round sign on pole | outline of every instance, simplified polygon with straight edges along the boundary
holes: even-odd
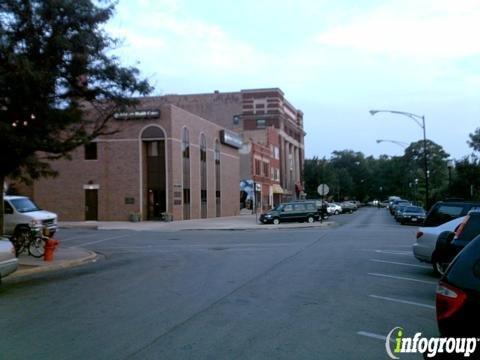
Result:
[[[317,188],[317,191],[319,195],[324,196],[328,194],[329,193],[329,189],[328,185],[324,184],[320,184]]]

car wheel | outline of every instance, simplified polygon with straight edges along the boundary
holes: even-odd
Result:
[[[309,223],[313,223],[314,222],[314,218],[312,216],[308,216],[307,218],[307,222]]]
[[[274,218],[276,219],[273,219],[273,223],[274,225],[278,225],[280,222],[278,218]]]
[[[337,210],[335,210],[334,214],[337,215],[339,214],[339,211]]]

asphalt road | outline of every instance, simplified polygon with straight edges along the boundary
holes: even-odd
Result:
[[[5,281],[0,290],[0,358],[9,359],[387,359],[384,337],[396,326],[403,326],[408,336],[420,331],[425,336],[437,336],[433,295],[438,280],[429,267],[416,261],[410,253],[416,227],[397,225],[384,209],[364,208],[353,214],[333,217],[341,226],[326,229],[243,231],[186,231],[171,233],[120,231],[64,230],[58,236],[64,246],[82,246],[102,254],[103,258],[93,264],[52,274],[43,274],[17,283]],[[401,355],[402,360],[422,357]]]

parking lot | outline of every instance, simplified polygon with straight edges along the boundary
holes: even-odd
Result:
[[[331,217],[340,225],[330,228],[294,229],[255,231],[184,231],[166,233],[146,231],[69,229],[58,233],[63,246],[81,246],[103,255],[96,263],[32,279],[21,283],[5,283],[1,291],[3,312],[10,314],[0,320],[2,328],[12,328],[11,332],[0,340],[0,346],[11,356],[20,346],[26,354],[36,354],[38,359],[54,356],[62,358],[243,358],[386,359],[385,338],[392,329],[400,325],[409,336],[419,332],[428,337],[437,335],[434,304],[434,296],[437,279],[427,264],[418,263],[410,251],[415,237],[415,226],[399,226],[384,209],[364,208],[354,213]],[[54,350],[44,344],[44,337],[58,339]],[[401,358],[423,358],[419,355],[409,356],[402,354]],[[56,311],[43,312],[53,304]],[[20,306],[24,310],[21,315],[16,311]]]

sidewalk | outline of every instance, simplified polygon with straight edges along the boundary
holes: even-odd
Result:
[[[153,221],[132,222],[124,221],[73,222],[59,222],[60,228],[88,228],[102,230],[125,230],[148,231],[161,231],[170,232],[190,230],[228,230],[232,231],[247,230],[275,230],[303,228],[316,228],[327,227],[335,224],[331,221],[315,222],[311,224],[294,222],[292,223],[282,223],[278,225],[268,224],[262,224],[257,221],[255,215],[238,215],[240,216],[175,221],[171,222]]]
[[[69,268],[81,265],[88,262],[93,262],[97,260],[98,255],[91,251],[85,249],[74,247],[62,247],[61,241],[60,244],[57,248],[54,254],[54,260],[47,262],[42,259],[44,258],[35,258],[27,254],[29,253],[22,253],[18,258],[18,269],[4,280],[14,280],[26,276],[53,271]]]

